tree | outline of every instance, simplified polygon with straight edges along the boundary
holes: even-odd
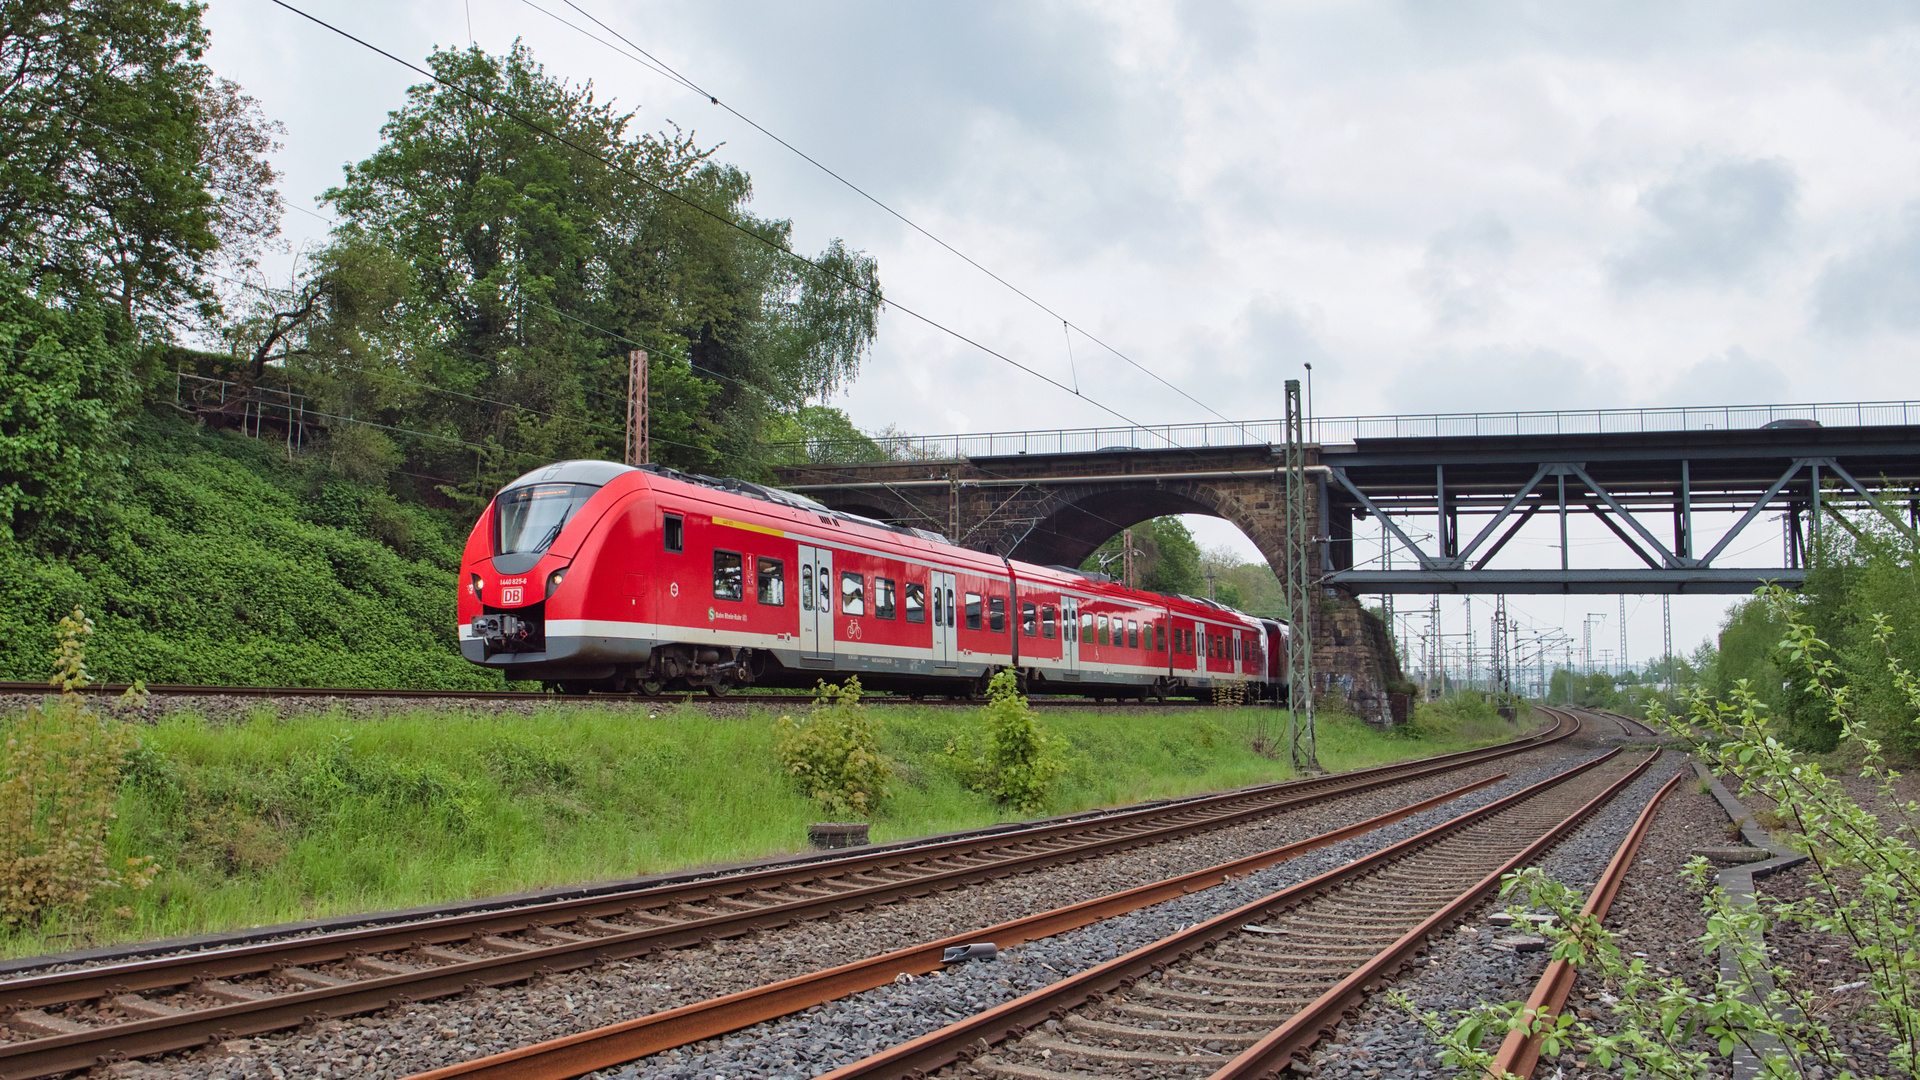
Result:
[[[1140,554],[1136,556],[1136,574],[1139,587],[1153,591],[1205,596],[1205,584],[1201,574],[1199,549],[1190,532],[1178,518],[1169,516],[1149,520],[1132,526],[1133,545]],[[1120,576],[1121,536],[1117,534],[1104,543],[1080,565],[1082,569]]]
[[[288,350],[302,370],[323,376],[377,410],[408,404],[407,425],[392,411],[384,421],[430,434],[401,440],[421,473],[472,462],[475,448],[506,472],[476,480],[474,494],[536,460],[616,454],[622,441],[629,349],[647,347],[655,459],[686,468],[766,476],[765,443],[815,397],[830,393],[852,376],[873,336],[879,301],[875,263],[835,242],[808,267],[783,254],[791,226],[746,213],[752,185],[744,172],[718,163],[684,131],[629,136],[633,116],[596,100],[591,85],[575,86],[547,75],[518,44],[504,57],[473,49],[436,51],[427,61],[442,82],[417,85],[383,128],[384,144],[326,195],[344,219],[335,248],[390,253],[410,274],[396,303],[342,322],[337,307]],[[342,276],[352,260],[337,254],[321,258],[315,273]]]
[[[276,129],[233,83],[215,79],[199,59],[207,41],[200,4],[165,0],[11,0],[0,8],[0,261],[25,277],[31,290],[63,299],[110,296],[129,322],[139,316],[176,321],[183,304],[210,310],[214,295],[208,274],[223,242],[242,256],[277,232],[280,202],[267,161]]]
[[[134,397],[130,336],[118,312],[99,304],[51,308],[26,291],[21,279],[0,271],[0,525],[0,534],[37,546],[62,544],[91,512],[101,506],[120,465],[119,445],[125,409]]]

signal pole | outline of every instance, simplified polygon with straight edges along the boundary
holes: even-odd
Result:
[[[1305,429],[1299,380],[1285,380],[1286,413],[1284,454],[1285,572],[1283,579],[1288,613],[1293,623],[1292,643],[1287,660],[1288,684],[1288,738],[1291,764],[1298,775],[1320,774],[1315,735],[1311,652],[1315,603],[1310,573],[1311,520],[1305,454]]]
[[[636,349],[629,352],[630,367],[629,394],[625,450],[625,463],[631,465],[641,465],[650,462],[647,352]]]

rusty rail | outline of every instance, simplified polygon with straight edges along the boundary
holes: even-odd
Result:
[[[1620,845],[1583,908],[1584,915],[1603,920],[1622,886],[1640,846],[1662,802],[1687,774],[1682,771],[1669,780],[1649,801]],[[1526,1005],[1522,1018],[1528,1020],[1555,1017],[1564,1006],[1579,970],[1567,960],[1554,960],[1547,967]],[[1507,1033],[1488,1076],[1494,1080],[1502,1080],[1509,1076],[1530,1077],[1537,1064],[1541,1043],[1540,1035],[1530,1037],[1519,1028]]]
[[[1237,933],[1243,925],[1306,896],[1369,873],[1464,828],[1517,805],[1618,756],[1618,749],[1374,853],[1033,992],[829,1073],[821,1080],[858,1080],[922,1077],[958,1060],[971,1060],[983,1045],[1026,1034],[1029,1029],[1133,985],[1138,979],[1189,957],[1207,945]],[[1362,996],[1364,987],[1395,969],[1427,936],[1493,891],[1503,874],[1529,862],[1651,766],[1653,754],[1486,877],[1431,916],[1215,1074],[1215,1080],[1274,1074],[1339,1020],[1342,1011]]]

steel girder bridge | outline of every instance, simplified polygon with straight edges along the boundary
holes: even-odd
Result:
[[[1912,537],[1920,523],[1920,424],[1817,425],[1802,422],[1794,426],[1690,430],[1363,438],[1320,447],[1323,582],[1359,593],[1665,593],[1745,593],[1768,581],[1793,586],[1803,583],[1811,550],[1825,528],[1856,529],[1844,512],[1865,511]],[[1641,565],[1628,568],[1582,568],[1570,556],[1569,523],[1580,518],[1599,521]],[[1522,529],[1543,516],[1558,530],[1559,567],[1509,568],[1495,562]],[[1391,535],[1395,562],[1412,562],[1407,569],[1362,568],[1355,563],[1353,525],[1372,517]],[[1736,542],[1767,537],[1761,519],[1782,519],[1778,554],[1761,567],[1725,565]],[[1703,514],[1731,524],[1717,536],[1698,537]],[[1409,518],[1425,518],[1431,529],[1411,531]]]

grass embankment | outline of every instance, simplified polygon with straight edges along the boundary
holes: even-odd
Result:
[[[726,721],[692,709],[647,716],[631,708],[568,705],[519,716],[456,710],[407,712],[369,719],[333,714],[280,718],[264,712],[237,724],[178,714],[141,730],[142,745],[129,762],[113,834],[115,855],[155,855],[163,869],[151,887],[128,900],[134,915],[81,926],[49,924],[0,936],[0,951],[13,957],[118,940],[149,939],[613,878],[798,850],[821,811],[782,774],[768,711]],[[1050,797],[1048,811],[1056,813],[1287,779],[1287,764],[1252,752],[1249,739],[1263,720],[1284,746],[1285,713],[1195,708],[1162,712],[1045,714],[1044,724],[1070,741],[1072,765]],[[1010,813],[960,784],[943,753],[951,739],[978,726],[976,714],[934,708],[876,707],[884,752],[897,766],[892,796],[872,823],[876,842],[1008,821]],[[1476,716],[1389,737],[1346,717],[1322,715],[1318,728],[1322,764],[1339,771],[1511,738],[1510,725]]]

